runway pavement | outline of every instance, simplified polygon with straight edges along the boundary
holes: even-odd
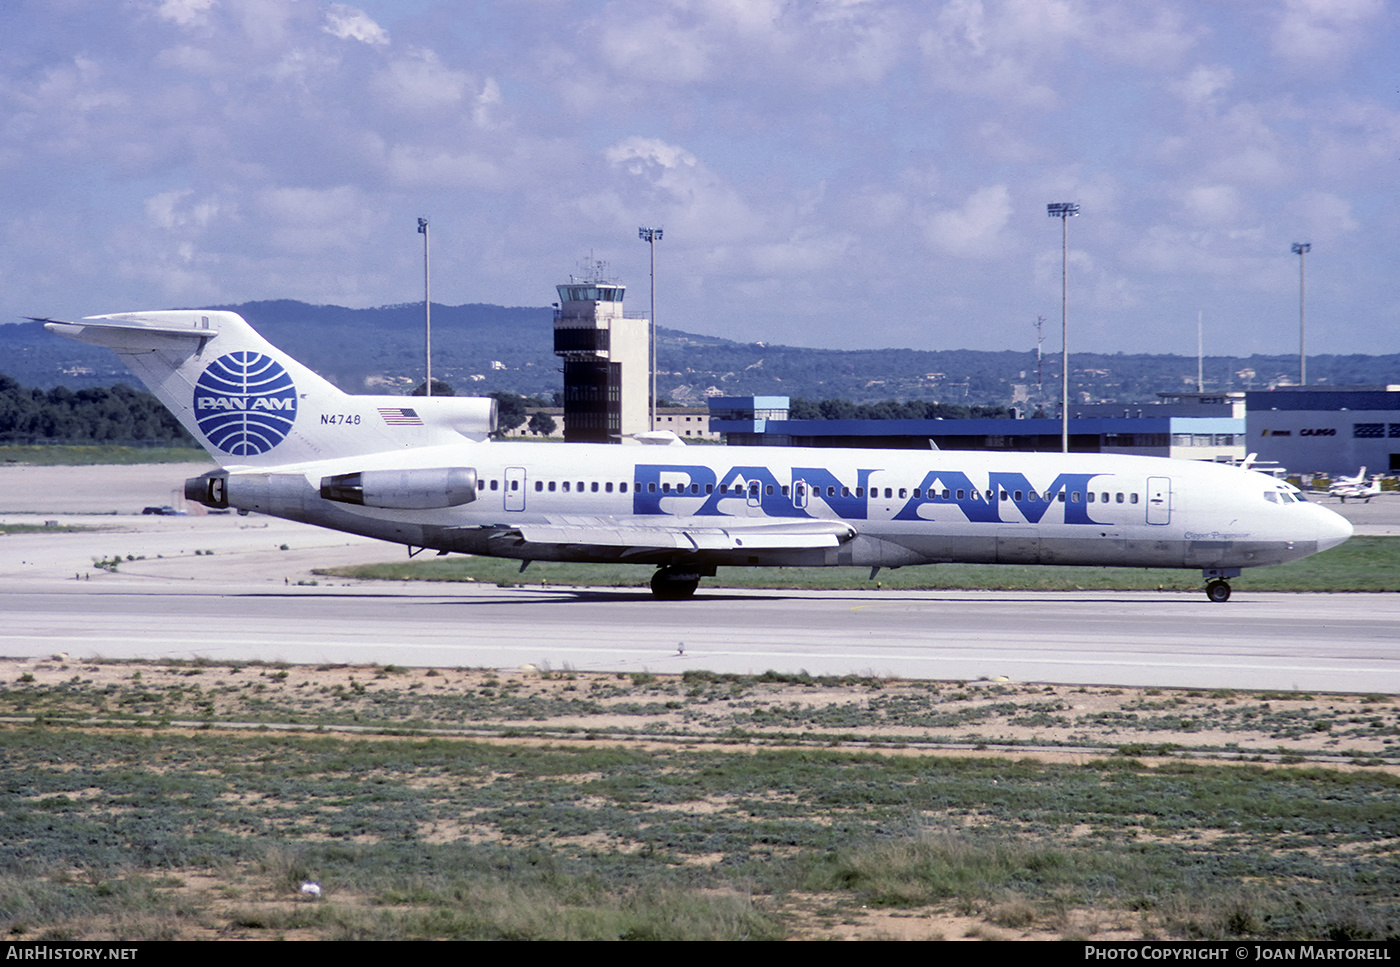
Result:
[[[58,508],[63,473],[93,468],[54,468],[56,480],[28,475],[29,496],[10,490],[11,468],[0,468],[0,523],[56,521],[106,529],[67,533],[10,534],[0,539],[0,654],[11,656],[121,657],[506,667],[529,663],[559,669],[676,672],[692,669],[745,673],[867,674],[954,680],[988,678],[1069,683],[1400,693],[1400,594],[1298,595],[1237,591],[1229,603],[1217,606],[1196,593],[862,592],[728,591],[704,587],[692,602],[654,602],[647,593],[621,590],[523,589],[340,582],[308,587],[311,567],[401,558],[402,548],[263,517],[15,514],[19,503]],[[1377,529],[1400,526],[1400,497],[1385,506],[1361,505]],[[183,467],[152,474],[142,476],[169,494],[166,481],[187,475]],[[124,558],[116,573],[93,570],[93,559]],[[154,502],[143,493],[131,506]]]
[[[1228,605],[1214,605],[1196,594],[953,592],[703,592],[689,602],[654,602],[647,593],[621,590],[518,589],[455,585],[449,593],[421,585],[347,588],[179,585],[118,576],[110,580],[27,583],[0,591],[0,654],[16,656],[179,658],[460,667],[516,667],[526,663],[557,669],[677,672],[693,669],[756,674],[770,669],[788,673],[889,675],[908,678],[973,679],[1003,676],[1017,681],[1400,693],[1400,595],[1237,594]]]

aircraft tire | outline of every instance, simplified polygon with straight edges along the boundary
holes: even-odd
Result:
[[[1231,593],[1230,585],[1226,581],[1220,580],[1215,580],[1208,583],[1205,588],[1208,599],[1215,603],[1223,603],[1229,600]]]
[[[685,600],[692,597],[699,584],[700,576],[680,576],[667,567],[662,567],[653,575],[650,584],[654,598],[658,600]]]

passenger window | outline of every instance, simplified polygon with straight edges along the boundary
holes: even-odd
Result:
[[[1120,504],[1124,502],[1124,494],[1120,492],[1116,494],[1116,502]]]
[[[1014,492],[1014,499],[1018,502],[1022,500],[1023,496],[1022,492],[1018,490]]]
[[[628,490],[628,484],[625,482],[621,482],[619,485],[620,492],[625,494]]]
[[[845,487],[841,487],[841,497],[850,497],[851,495],[849,488]]]
[[[892,489],[887,486],[884,490],[884,494],[885,498],[892,498]]]
[[[599,483],[595,481],[591,483],[590,489],[592,493],[597,493],[599,490]]]
[[[649,482],[647,485],[648,492],[654,493],[656,490],[656,484],[653,482]]]
[[[1078,492],[1073,492],[1071,495],[1071,502],[1079,503],[1081,499],[1081,494]],[[1062,492],[1061,497],[1062,501],[1064,496]]]
[[[606,493],[612,493],[614,489],[614,485],[613,482],[605,482],[604,488]]]
[[[781,492],[783,496],[789,496],[789,485],[782,485]]]
[[[535,488],[536,492],[542,491],[543,487],[543,483],[537,480],[535,483]]]
[[[1110,493],[1104,492],[1101,496],[1101,501],[1105,503],[1110,502]]]
[[[1095,496],[1094,492],[1088,492],[1087,497],[1087,502],[1091,503],[1095,502]]]
[[[570,482],[564,480],[562,487],[563,492],[570,492]]]
[[[662,493],[669,493],[671,489],[671,484],[668,482],[662,482]]]
[[[898,495],[900,499],[904,499],[906,496],[906,488],[900,488]]]
[[[921,498],[921,488],[913,488],[913,497],[917,499]],[[932,489],[930,489],[929,496],[930,500],[934,499],[934,493]]]
[[[836,490],[835,486],[828,486],[826,492],[828,497],[835,496]],[[848,495],[848,494],[843,487],[843,496]]]
[[[950,496],[950,490],[945,488],[942,492],[942,499],[948,500]],[[962,499],[962,491],[958,492],[959,499]]]
[[[706,486],[705,493],[708,495],[713,493],[714,489],[714,485],[711,483],[707,483]]]
[[[957,499],[960,501],[965,499],[965,491],[962,489],[957,489]]]
[[[1130,496],[1130,504],[1137,504],[1139,501],[1139,493],[1132,493]]]
[[[490,480],[490,490],[494,491],[498,489],[498,481],[494,479]]]
[[[550,481],[548,484],[548,492],[556,492],[556,482]]]

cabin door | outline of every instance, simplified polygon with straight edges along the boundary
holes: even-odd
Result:
[[[504,490],[504,510],[509,511],[524,511],[526,496],[526,472],[524,468],[514,467],[505,469]]]
[[[1148,524],[1164,525],[1169,523],[1170,517],[1170,478],[1162,477],[1149,477],[1147,483],[1147,495],[1146,520]]]

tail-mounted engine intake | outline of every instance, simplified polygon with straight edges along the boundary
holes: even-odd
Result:
[[[323,477],[320,486],[320,495],[323,499],[351,504],[390,509],[434,509],[455,506],[476,500],[478,476],[473,468],[426,468],[421,469],[367,471]]]

